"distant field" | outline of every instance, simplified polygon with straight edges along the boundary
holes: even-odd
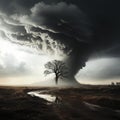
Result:
[[[120,87],[102,86],[86,86],[79,88],[53,88],[45,87],[47,88],[41,87],[42,88],[36,87],[0,87],[0,120],[120,120],[120,113],[115,111],[120,111]],[[56,102],[47,105],[47,101],[41,98],[33,97],[27,95],[27,92],[33,91],[37,91],[35,90],[47,90],[43,93],[46,94],[50,94],[55,96],[60,99]],[[100,106],[95,106],[98,105]]]

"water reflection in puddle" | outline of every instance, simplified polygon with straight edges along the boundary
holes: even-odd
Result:
[[[43,91],[31,91],[33,92],[28,92],[27,94],[33,97],[38,97],[43,99],[49,102],[54,103],[59,103],[60,99],[58,96],[54,96],[49,94],[44,94]]]

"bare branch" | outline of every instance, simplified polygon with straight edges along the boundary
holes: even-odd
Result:
[[[44,74],[47,75],[53,73],[52,71],[46,70],[45,69]]]
[[[51,62],[47,62],[49,63],[45,64],[45,68],[50,69],[54,69],[54,64]]]

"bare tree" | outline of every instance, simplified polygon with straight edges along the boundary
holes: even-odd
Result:
[[[66,66],[64,62],[56,60],[53,60],[53,61],[46,63],[45,66],[46,70],[44,72],[45,76],[46,75],[53,73],[55,74],[55,79],[56,85],[58,83],[58,79],[61,78],[62,79],[66,77],[67,77],[68,73],[68,68]]]

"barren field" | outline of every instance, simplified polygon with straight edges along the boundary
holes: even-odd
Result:
[[[0,120],[120,120],[120,87],[102,86],[95,86],[91,87],[87,86],[89,87],[79,88],[50,88],[20,87],[0,87]],[[31,96],[26,93],[30,92],[32,91],[34,92],[39,91],[43,91],[42,94],[48,94],[52,96],[55,96],[56,98],[55,100],[51,102],[39,97],[35,96]]]

